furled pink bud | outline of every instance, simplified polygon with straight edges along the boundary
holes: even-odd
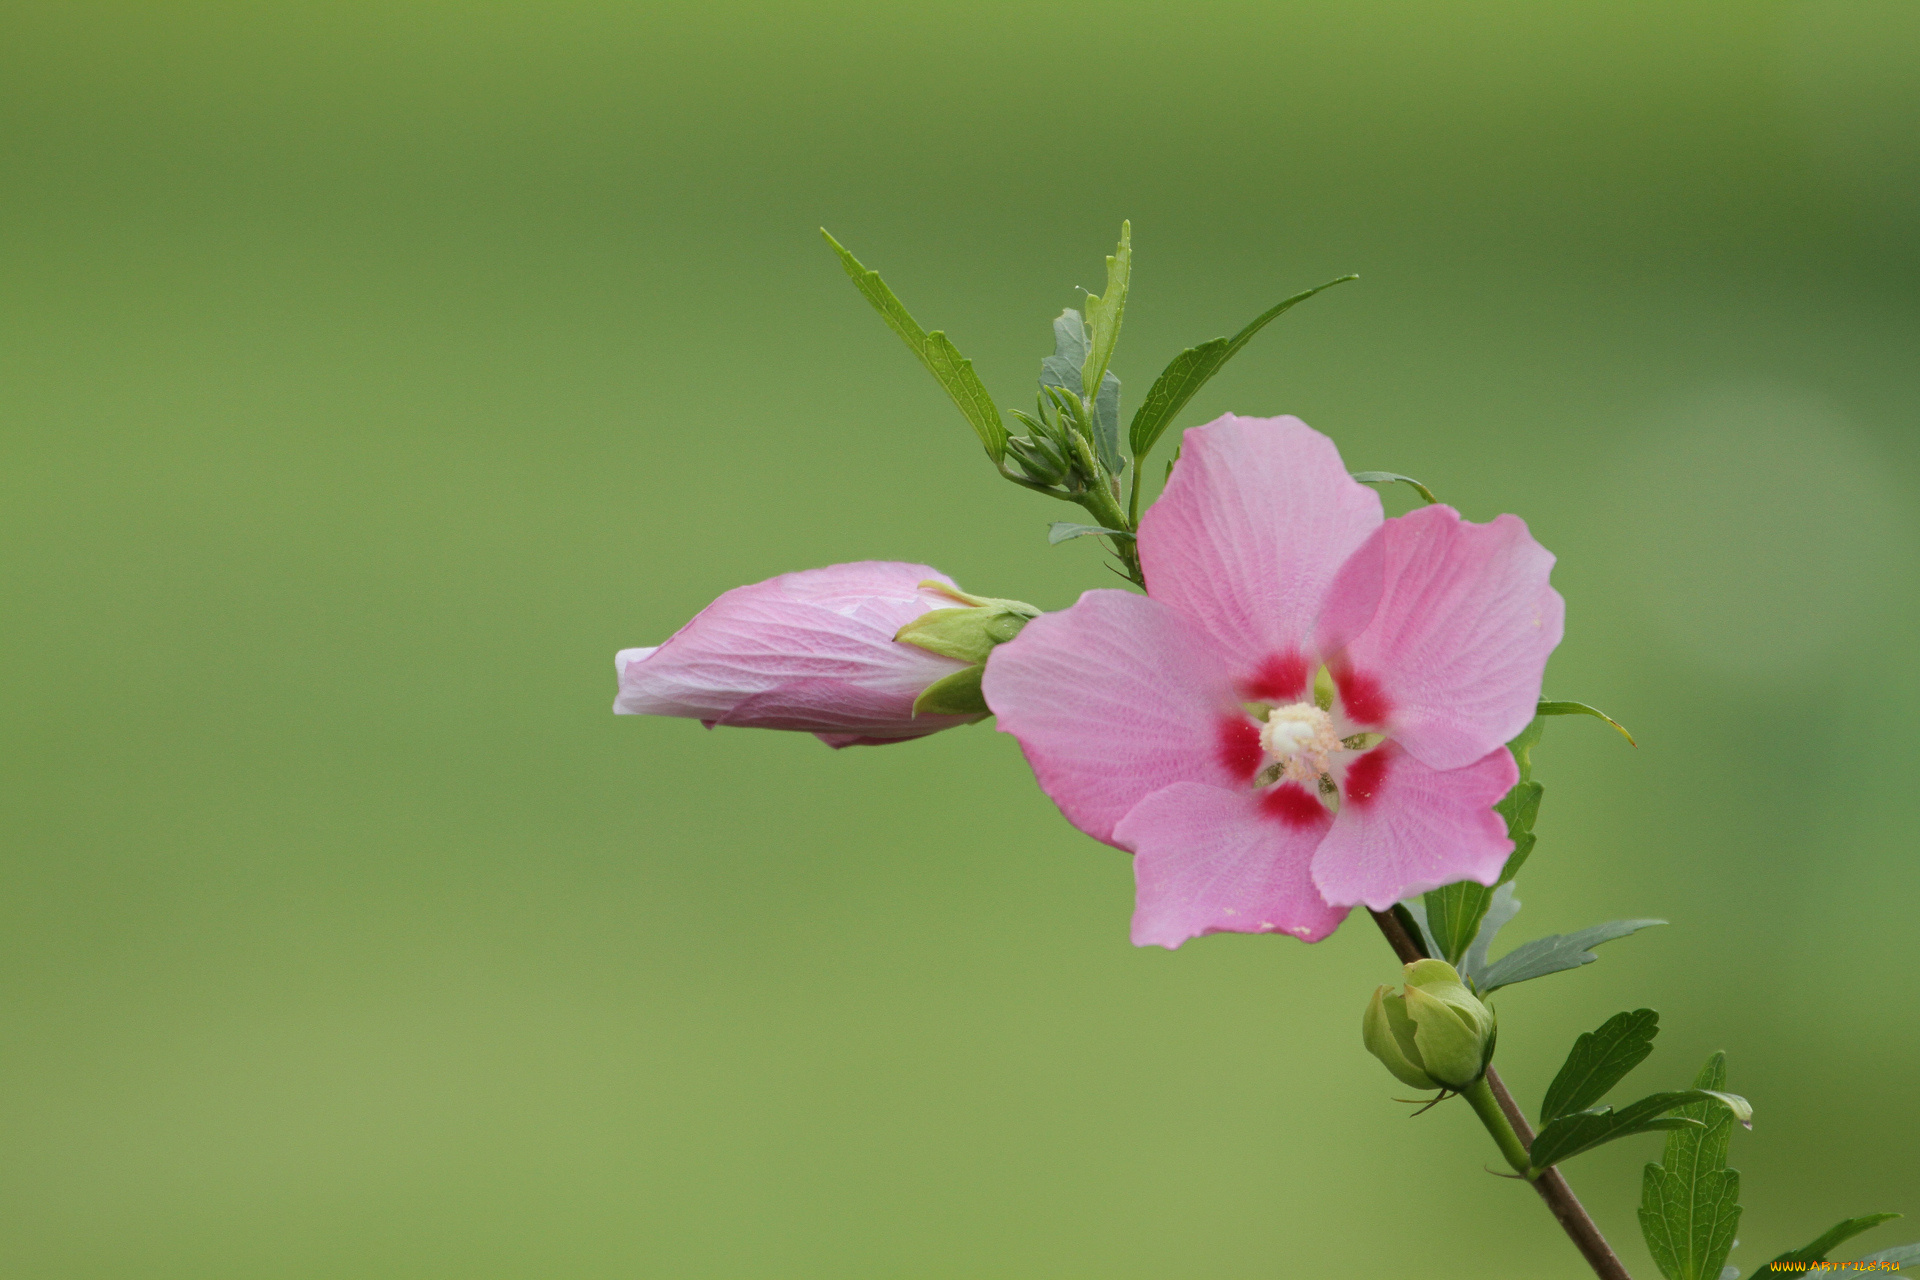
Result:
[[[895,562],[860,562],[786,574],[726,592],[657,648],[625,649],[616,656],[619,690],[614,713],[683,716],[714,724],[812,732],[830,746],[877,745],[914,738],[983,718],[983,714],[914,714],[914,703],[927,688],[976,664],[895,639],[902,628],[932,610],[965,608],[979,604],[929,566]]]

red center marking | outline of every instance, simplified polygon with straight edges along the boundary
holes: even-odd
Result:
[[[1348,718],[1357,724],[1376,726],[1384,725],[1391,710],[1390,702],[1377,678],[1345,667],[1332,672],[1339,693],[1342,706]]]
[[[1378,796],[1387,773],[1393,749],[1390,744],[1384,744],[1355,758],[1346,773],[1344,793],[1346,801],[1361,808],[1367,808]]]
[[[1245,696],[1250,700],[1281,702],[1299,701],[1305,693],[1309,677],[1308,664],[1304,656],[1296,651],[1272,655],[1260,664],[1252,678],[1243,685]]]
[[[1297,830],[1324,821],[1329,817],[1327,811],[1317,799],[1302,787],[1293,783],[1283,783],[1260,796],[1262,812]]]
[[[1217,742],[1217,760],[1236,779],[1243,782],[1250,781],[1259,770],[1264,756],[1258,726],[1244,716],[1225,716],[1220,720]]]

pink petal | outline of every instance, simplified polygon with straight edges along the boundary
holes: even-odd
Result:
[[[1435,771],[1390,741],[1354,760],[1345,770],[1342,807],[1312,861],[1312,881],[1328,902],[1347,905],[1358,903],[1382,911],[1401,899],[1464,879],[1492,885],[1513,849],[1503,819],[1491,809],[1517,781],[1518,771],[1510,753],[1501,746],[1467,767]]]
[[[717,724],[804,731],[833,736],[830,745],[916,737],[969,721],[969,717],[913,717],[911,704],[923,689],[966,664],[892,640],[899,627],[934,608],[956,607],[957,601],[918,585],[924,580],[949,581],[929,566],[890,562],[861,562],[793,573],[726,592],[656,649],[625,650],[616,659],[621,683],[615,713],[686,716]]]
[[[1249,696],[1281,700],[1303,697],[1312,674],[1307,656],[1313,621],[1339,568],[1382,522],[1381,502],[1374,490],[1351,479],[1333,442],[1295,417],[1260,419],[1230,415],[1184,433],[1181,456],[1164,493],[1142,519],[1138,543],[1150,594],[1190,617],[1215,638]]]
[[[1521,518],[1506,514],[1488,524],[1467,523],[1450,507],[1432,505],[1387,521],[1340,573],[1323,614],[1318,643],[1329,656],[1347,716],[1356,723],[1383,727],[1407,750],[1434,769],[1452,769],[1474,763],[1519,733],[1534,716],[1546,660],[1562,638],[1565,602],[1548,584],[1554,557],[1532,538]]]
[[[1193,781],[1233,787],[1249,782],[1261,763],[1256,728],[1241,709],[1226,668],[1210,640],[1176,612],[1160,602],[1116,589],[1087,591],[1071,609],[1035,618],[1015,639],[994,649],[984,676],[983,691],[1001,730],[1016,736],[1042,787],[1077,828],[1111,844],[1114,825],[1146,796],[1174,782]]]
[[[1264,795],[1182,781],[1143,799],[1115,828],[1115,841],[1134,849],[1137,898],[1131,933],[1133,944],[1176,948],[1189,938],[1217,932],[1286,932],[1313,943],[1339,926],[1350,908],[1330,906],[1313,884],[1310,868],[1314,852],[1331,825],[1331,817],[1314,797],[1292,783]]]

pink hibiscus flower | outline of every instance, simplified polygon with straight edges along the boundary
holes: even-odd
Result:
[[[699,719],[709,726],[726,725],[811,732],[831,746],[879,745],[912,739],[982,718],[975,716],[913,714],[915,700],[928,686],[969,666],[967,662],[894,640],[902,627],[930,611],[965,606],[974,600],[929,566],[894,562],[859,562],[791,573],[727,591],[658,647],[622,650],[615,656],[619,687],[614,713],[681,716]]]
[[[1376,492],[1350,478],[1332,442],[1299,420],[1228,417],[1185,433],[1182,456],[1161,499],[1142,519],[1138,544],[1150,594],[1090,590],[1070,609],[1038,618],[991,656],[982,687],[1002,730],[1017,737],[1042,786],[1081,831],[1135,854],[1134,943],[1173,946],[1215,931],[1285,932],[1313,942],[1331,933],[1356,902],[1379,911],[1410,895],[1463,879],[1492,884],[1513,847],[1493,806],[1518,779],[1507,743],[1534,715],[1545,663],[1562,636],[1564,602],[1547,582],[1554,559],[1512,514],[1479,525],[1438,504],[1386,521]],[[1315,693],[1323,668],[1336,694]]]

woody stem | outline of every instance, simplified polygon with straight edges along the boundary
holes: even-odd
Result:
[[[1576,1248],[1600,1280],[1632,1280],[1571,1189],[1557,1167],[1550,1167],[1531,1182]],[[1482,1083],[1523,1148],[1530,1146],[1535,1134],[1493,1067],[1489,1065]],[[1369,911],[1376,924],[1403,964],[1425,958],[1425,952],[1391,912]]]

